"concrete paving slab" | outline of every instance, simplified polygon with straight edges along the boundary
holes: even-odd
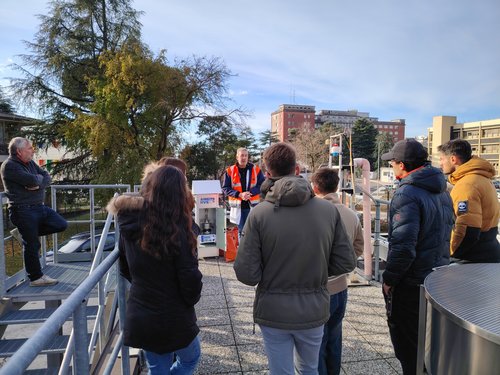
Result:
[[[364,336],[365,338],[373,348],[381,357],[386,358],[395,358],[394,350],[390,339],[387,334],[376,334],[374,335]]]
[[[227,373],[241,373],[241,367],[236,346],[215,346],[202,343],[202,347],[201,349],[202,353],[199,365],[195,373],[200,375],[204,374],[209,375]]]
[[[268,374],[267,361],[263,345],[262,335],[257,324],[253,334],[253,304],[256,288],[239,283],[236,278],[231,264],[219,258],[218,263],[214,260],[200,262],[200,268],[204,273],[204,266],[208,269],[210,284],[203,292],[202,300],[197,306],[197,311],[203,336],[202,350],[206,350],[200,364],[199,373],[240,373],[245,375],[256,374]],[[343,324],[343,363],[342,374],[398,374],[400,370],[399,362],[394,356],[385,316],[385,307],[379,283],[372,286],[361,286],[350,288],[346,314]],[[218,277],[214,264],[218,264],[220,284],[211,279]],[[222,283],[224,300],[217,289]],[[234,339],[234,347],[231,336],[225,332],[230,330]],[[217,359],[223,361],[220,366],[215,365]],[[226,324],[229,315],[230,325]],[[220,325],[222,330],[215,329]]]
[[[202,356],[196,374],[217,374],[260,375],[269,373],[260,327],[256,326],[253,334],[253,304],[256,288],[242,284],[236,280],[232,263],[227,263],[221,258],[200,259],[200,269],[204,276],[203,280],[204,284],[201,300],[196,306],[198,321],[201,330]],[[399,362],[395,357],[390,339],[385,316],[385,309],[380,284],[374,282],[374,286],[360,286],[349,288],[349,294],[346,315],[343,322],[343,344],[342,375],[358,374],[403,374]],[[10,326],[5,336],[10,336],[15,333]],[[40,358],[36,364],[43,366],[44,358]],[[71,326],[65,325],[64,330],[69,332]],[[25,308],[35,307],[29,304]],[[21,333],[25,337],[27,332]]]
[[[222,281],[221,282],[220,276],[205,276],[204,274],[203,281],[203,285],[202,289],[203,291],[203,295],[207,295],[224,294],[224,291]]]
[[[383,360],[372,360],[368,361],[361,361],[342,364],[344,370],[347,375],[368,375],[366,374],[375,375],[396,375],[397,373],[387,361]]]
[[[354,337],[348,337],[343,339],[342,358],[342,363],[363,361],[379,359],[383,358],[373,349],[373,348],[366,339],[362,336],[358,336]]]
[[[202,292],[202,296],[201,296],[200,300],[196,306],[197,310],[208,309],[215,309],[220,308],[226,306],[226,296],[223,294],[207,295]]]
[[[231,323],[228,310],[225,306],[223,308],[217,309],[196,309],[196,313],[198,321],[198,325],[199,327],[219,325],[228,325]]]
[[[386,361],[391,364],[392,368],[396,371],[397,374],[403,374],[403,371],[400,363],[398,359],[394,357],[395,358],[386,358]]]
[[[234,346],[236,345],[231,325],[220,325],[218,326],[206,326],[201,330],[200,335],[200,340],[208,345],[215,346]]]
[[[244,372],[260,370],[268,370],[268,361],[265,352],[263,344],[262,344],[240,345],[238,347],[238,353],[240,358],[242,371]]]

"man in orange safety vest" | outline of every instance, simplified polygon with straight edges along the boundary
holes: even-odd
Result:
[[[231,210],[230,221],[238,225],[238,231],[240,236],[251,208],[259,203],[260,199],[260,187],[265,178],[263,174],[258,166],[248,162],[248,150],[244,148],[238,148],[236,155],[237,163],[227,168],[222,189],[224,193],[228,198]]]

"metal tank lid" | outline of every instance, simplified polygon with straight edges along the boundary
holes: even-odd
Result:
[[[488,340],[500,344],[500,264],[496,263],[489,264],[456,264],[440,268],[431,273],[424,281],[425,294],[431,305],[460,326]]]

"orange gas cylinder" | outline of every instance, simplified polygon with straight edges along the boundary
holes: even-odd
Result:
[[[226,262],[231,262],[235,260],[237,252],[238,246],[238,227],[233,227],[231,228],[227,228],[226,233],[226,250],[224,255]]]

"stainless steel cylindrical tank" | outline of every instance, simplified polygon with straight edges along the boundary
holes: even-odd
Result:
[[[500,264],[461,264],[438,269],[430,274],[424,281],[425,295],[427,306],[425,344],[425,363],[428,374],[437,375],[500,375]]]

